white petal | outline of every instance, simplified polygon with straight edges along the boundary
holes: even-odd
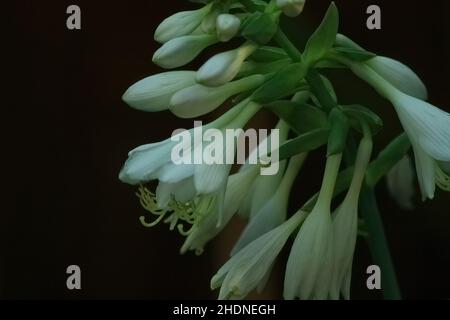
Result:
[[[410,138],[413,136],[414,140],[432,157],[437,160],[444,161],[450,161],[450,114],[428,103],[404,94],[397,94],[392,102],[396,108],[402,123]]]
[[[212,193],[218,190],[226,181],[228,177],[231,167],[231,165],[221,164],[214,164],[210,165],[204,164],[196,165],[194,171],[194,179],[195,187],[198,193],[203,194],[207,194]]]
[[[184,88],[194,85],[195,81],[196,72],[192,71],[173,71],[158,74],[142,79],[129,87],[122,97],[123,100],[130,106],[139,110],[152,112],[164,110],[169,108],[170,100],[174,93]]]
[[[189,35],[175,38],[167,42],[155,52],[152,59],[154,63],[164,68],[169,69],[180,67],[190,62],[203,50],[207,47],[217,42],[217,38],[215,36],[202,34],[204,35]]]
[[[414,71],[399,61],[387,57],[377,56],[365,62],[380,75],[394,86],[406,94],[423,100],[427,100],[427,90],[424,84]]]
[[[126,161],[119,175],[119,179],[124,182],[131,184],[136,184],[148,181],[154,176],[155,171],[159,169],[161,166],[170,161],[170,156],[173,143],[166,140],[166,141],[154,144],[144,145],[133,150],[129,153],[129,157]]]

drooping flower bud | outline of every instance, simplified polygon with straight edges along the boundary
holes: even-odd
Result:
[[[216,22],[216,27],[217,35],[220,41],[225,42],[229,41],[231,39],[236,35],[239,30],[241,23],[240,19],[234,15],[230,14],[221,14],[217,17]]]
[[[220,53],[210,58],[197,72],[197,82],[198,82],[207,86],[220,86],[230,81],[236,76],[240,69],[244,60],[256,50],[257,46],[251,42],[247,42],[240,47],[236,49]]]
[[[290,17],[294,17],[299,15],[303,10],[305,4],[305,0],[276,0],[276,2],[277,6],[281,9],[286,16]]]
[[[204,17],[208,14],[211,9],[211,3],[197,10],[179,12],[165,19],[157,28],[154,35],[155,40],[161,43],[164,43],[181,36],[187,35],[194,31],[201,23]]]
[[[196,72],[192,71],[172,71],[154,75],[143,79],[130,86],[123,95],[122,98],[127,104],[133,108],[144,111],[153,112],[164,110],[169,108],[170,99],[174,94],[180,90],[195,84],[195,78]]]
[[[217,36],[203,34],[201,35],[191,35],[175,38],[167,42],[155,52],[152,59],[154,63],[164,68],[169,69],[180,67],[190,62],[203,50],[207,47],[217,42]]]

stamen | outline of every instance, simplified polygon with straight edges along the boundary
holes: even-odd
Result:
[[[141,206],[147,211],[158,217],[151,223],[145,221],[146,217],[142,216],[140,218],[142,225],[146,227],[153,227],[162,221],[165,223],[169,224],[169,229],[174,230],[176,226],[179,233],[185,236],[189,235],[204,216],[210,211],[214,204],[215,198],[214,196],[199,196],[187,202],[183,203],[176,200],[173,195],[166,208],[160,208],[158,205],[156,195],[143,185],[140,185],[137,193],[136,194],[139,198]],[[186,230],[185,223],[191,226]]]

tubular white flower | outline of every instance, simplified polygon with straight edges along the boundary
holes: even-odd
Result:
[[[239,239],[232,250],[230,255],[233,255],[239,251],[248,244],[262,235],[275,228],[286,220],[289,195],[294,181],[306,158],[307,154],[305,153],[292,157],[291,159],[282,180],[276,191],[255,215],[251,219],[242,233]]]
[[[408,155],[405,155],[388,173],[386,176],[386,181],[388,190],[391,196],[401,208],[408,210],[414,209],[414,205],[412,199],[414,195],[414,170],[411,159]]]
[[[241,23],[240,19],[234,15],[230,14],[221,14],[217,17],[216,22],[216,29],[217,35],[220,41],[225,42],[229,41],[231,39],[236,35],[239,30]]]
[[[263,281],[265,281],[268,272],[272,266],[274,261],[292,232],[296,229],[299,223],[303,220],[306,213],[299,211],[286,222],[252,242],[232,257],[225,263],[211,280],[211,288],[216,289],[220,287],[219,299],[239,299],[243,298],[254,289]]]
[[[333,192],[342,156],[341,154],[328,156],[322,186],[316,203],[313,209],[304,222],[294,242],[287,262],[284,285],[284,299],[293,299],[297,297],[301,299],[327,299],[333,274],[334,265],[333,248],[333,231],[330,208]]]
[[[408,66],[396,60],[382,56],[377,56],[366,61],[366,65],[373,69],[377,73],[387,81],[401,91],[409,95],[425,101],[428,96],[427,90],[425,85],[415,72]],[[342,47],[347,47],[353,49],[365,51],[365,49],[343,34],[337,34],[336,39],[336,45]],[[344,60],[343,64],[347,64]]]
[[[202,50],[218,41],[215,35],[202,34],[200,35],[188,35],[175,38],[167,42],[154,53],[152,61],[159,66],[168,69],[176,68],[184,65],[192,61]]]
[[[350,294],[349,290],[350,280],[346,278],[351,275],[353,257],[357,238],[358,220],[358,203],[361,187],[364,180],[367,165],[369,164],[372,150],[372,141],[369,133],[362,139],[358,149],[352,181],[345,198],[333,216],[333,239],[334,267],[333,276],[330,289],[330,298],[335,299],[339,299],[339,293],[342,292],[343,296],[348,300]]]
[[[238,73],[241,68],[242,64],[247,57],[252,54],[257,47],[257,45],[251,42],[247,42],[236,49],[217,54],[211,58],[198,70],[196,79],[198,83],[213,87],[222,85],[232,80]]]
[[[204,17],[208,14],[211,9],[212,4],[208,4],[201,8],[196,10],[179,12],[163,20],[157,28],[154,35],[155,40],[161,43],[167,42],[175,38],[190,34],[192,32],[200,25]]]
[[[286,16],[291,17],[295,17],[299,15],[303,10],[305,4],[305,0],[276,0],[276,2],[277,6],[281,9]]]
[[[396,60],[387,57],[377,56],[367,61],[367,65],[370,67],[382,77],[404,93],[422,100],[426,100],[428,96],[427,89],[422,81],[413,70],[404,64]]]
[[[177,136],[181,137],[186,132],[182,132],[175,136],[160,142],[143,145],[129,152],[128,158],[119,174],[119,179],[125,183],[134,184],[144,183],[154,179],[162,179],[166,182],[173,183],[181,181],[194,173],[194,165],[177,165],[172,162],[172,150],[177,144]],[[211,128],[222,128],[226,126],[240,114],[249,101],[243,101],[214,121],[204,126],[204,129]],[[248,109],[246,119],[252,115]],[[197,133],[192,128],[189,133]],[[194,141],[201,140],[194,137]],[[195,144],[192,148],[196,148]]]
[[[435,164],[436,160],[443,161],[450,161],[450,114],[426,102],[406,94],[395,87],[383,78],[371,68],[363,64],[343,61],[349,65],[353,72],[373,86],[380,94],[391,102],[396,110],[403,127],[409,138],[413,147],[415,158],[417,175],[423,199],[428,198],[432,199],[434,196],[436,179],[435,174],[436,167]]]
[[[261,84],[264,80],[264,76],[260,75],[254,75],[228,83],[219,87],[208,87],[198,84],[179,91],[171,98],[170,105],[170,110],[177,116],[183,118],[191,118],[203,115],[212,111],[218,107],[229,98],[234,95],[254,88]]]
[[[223,208],[223,216],[221,216],[219,210],[216,210],[205,216],[186,239],[180,251],[182,254],[190,250],[195,250],[196,254],[201,254],[205,245],[219,233],[227,224],[234,215],[245,196],[246,192],[250,187],[259,172],[259,166],[249,166],[235,174],[229,176],[227,183]]]
[[[193,85],[196,83],[195,78],[197,72],[191,71],[171,71],[150,76],[137,82],[128,88],[122,97],[123,101],[133,108],[144,111],[154,112],[168,109],[171,97],[180,90]]]

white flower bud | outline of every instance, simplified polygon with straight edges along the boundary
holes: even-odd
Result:
[[[264,76],[259,75],[252,76],[228,83],[222,86],[213,88],[208,87],[198,84],[184,89],[176,93],[172,98],[170,102],[170,110],[177,116],[183,118],[191,118],[203,115],[212,111],[221,105],[225,100],[234,95],[251,89],[261,84],[264,80]]]
[[[377,56],[367,61],[367,65],[377,72],[378,74],[397,88],[407,94],[422,100],[426,100],[428,95],[426,87],[414,71],[404,64],[396,60],[387,57]]]
[[[217,42],[216,36],[208,35],[202,34],[204,35],[191,35],[179,37],[171,40],[167,42],[155,52],[152,59],[155,64],[168,69],[180,67],[190,62],[203,50],[207,47]]]
[[[161,43],[164,43],[178,37],[190,34],[192,32],[201,24],[202,20],[209,12],[211,8],[211,4],[209,4],[200,9],[196,10],[179,12],[165,19],[157,28],[154,35],[155,40]]]
[[[220,53],[210,58],[197,72],[197,82],[198,82],[207,86],[220,86],[232,80],[238,73],[245,59],[255,51],[257,47],[254,43],[248,42],[236,49]]]
[[[290,17],[294,17],[299,15],[303,10],[305,4],[305,0],[276,0],[276,2],[277,6],[281,9],[286,16]]]
[[[223,42],[227,42],[235,36],[239,30],[241,23],[240,19],[234,15],[230,14],[222,14],[217,17],[216,24],[216,29],[219,40]]]
[[[168,109],[171,97],[178,91],[195,84],[195,78],[196,72],[192,71],[172,71],[154,75],[143,79],[130,86],[123,95],[122,99],[131,107],[139,110],[153,112]]]

